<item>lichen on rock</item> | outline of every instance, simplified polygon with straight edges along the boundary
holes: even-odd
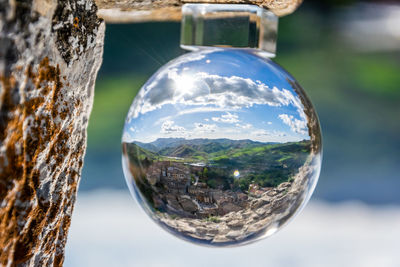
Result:
[[[86,51],[94,46],[96,42],[96,35],[100,22],[96,15],[97,9],[96,5],[90,1],[82,1],[66,0],[59,2],[55,11],[53,18],[52,29],[56,36],[56,43],[61,54],[67,64],[77,59]]]

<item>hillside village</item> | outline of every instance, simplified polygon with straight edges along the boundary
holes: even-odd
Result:
[[[293,176],[304,163],[309,151],[309,141],[304,140],[299,142],[276,144],[253,142],[249,140],[233,140],[223,139],[219,140],[199,139],[193,140],[163,139],[148,143],[128,143],[124,147],[131,163],[130,169],[139,189],[146,201],[153,209],[170,214],[174,214],[183,218],[194,218],[201,219],[213,217],[221,217],[232,212],[238,212],[249,208],[249,203],[265,194],[272,194],[275,189],[283,183],[289,186]],[[234,172],[239,169],[240,175],[234,176]]]
[[[279,144],[259,143],[246,140],[218,140],[202,139],[192,140],[170,139],[157,140],[150,143],[125,143],[122,148],[129,161],[129,169],[143,200],[154,210],[155,218],[170,230],[180,234],[185,238],[193,238],[201,242],[220,244],[243,240],[251,236],[261,234],[274,225],[270,223],[279,220],[285,221],[288,214],[294,212],[306,197],[308,178],[317,173],[318,169],[312,160],[319,158],[312,156],[309,140]]]
[[[240,191],[224,190],[221,188],[211,188],[205,183],[199,181],[198,173],[203,173],[205,166],[194,165],[171,161],[161,161],[159,162],[154,162],[148,169],[146,173],[146,177],[154,192],[152,201],[155,209],[162,210],[166,210],[173,213],[187,217],[206,218],[213,216],[222,216],[230,212],[242,210],[248,206],[248,195]],[[268,190],[268,188],[260,189],[257,185],[252,185],[250,189],[254,195],[260,195]]]

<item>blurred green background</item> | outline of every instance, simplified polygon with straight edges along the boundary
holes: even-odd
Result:
[[[346,1],[307,1],[293,14],[280,19],[276,61],[291,73],[305,89],[314,104],[319,115],[323,133],[324,155],[321,176],[313,197],[329,201],[358,200],[373,204],[400,204],[400,122],[400,31],[400,20],[391,32],[383,26],[393,13],[390,2],[386,5],[377,5],[372,2]],[[94,105],[88,129],[88,147],[80,187],[81,191],[105,188],[126,189],[121,166],[120,142],[124,120],[134,96],[147,79],[161,66],[185,52],[179,48],[180,23],[156,23],[126,24],[107,24],[103,62],[96,84]],[[399,33],[396,39],[384,34]],[[394,15],[400,18],[400,12]]]

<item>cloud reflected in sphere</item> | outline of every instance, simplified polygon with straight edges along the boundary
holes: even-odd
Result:
[[[321,163],[321,136],[318,120],[310,101],[296,81],[280,67],[269,59],[259,56],[255,51],[214,48],[186,54],[170,62],[151,77],[141,89],[132,104],[127,117],[123,134],[123,166],[128,185],[150,217],[166,230],[181,238],[200,244],[215,246],[229,246],[245,244],[273,234],[304,206],[310,197],[318,179]]]

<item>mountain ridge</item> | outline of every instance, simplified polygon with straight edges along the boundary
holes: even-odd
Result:
[[[147,143],[136,141],[132,142],[141,147],[154,152],[158,153],[163,150],[170,148],[177,147],[183,145],[199,146],[203,146],[207,145],[208,146],[214,145],[225,149],[229,147],[229,146],[233,147],[237,147],[247,145],[261,145],[278,144],[278,142],[264,142],[254,141],[249,139],[233,140],[225,138],[214,139],[202,138],[189,139],[181,138],[159,138],[154,141]]]
[[[311,149],[311,142],[307,140],[296,142],[292,142],[273,144],[254,142],[248,140],[236,141],[222,139],[218,141],[206,139],[189,143],[181,139],[174,142],[175,146],[166,147],[156,152],[149,151],[137,144],[133,143],[124,143],[127,153],[135,165],[144,167],[149,166],[156,161],[175,161],[187,164],[199,163],[206,164],[208,171],[208,178],[202,180],[214,188],[220,186],[237,188],[239,187],[243,190],[247,190],[251,183],[255,183],[263,187],[267,187],[276,186],[283,182],[288,181],[306,161]],[[233,174],[233,170],[240,170],[240,178],[234,178]]]

